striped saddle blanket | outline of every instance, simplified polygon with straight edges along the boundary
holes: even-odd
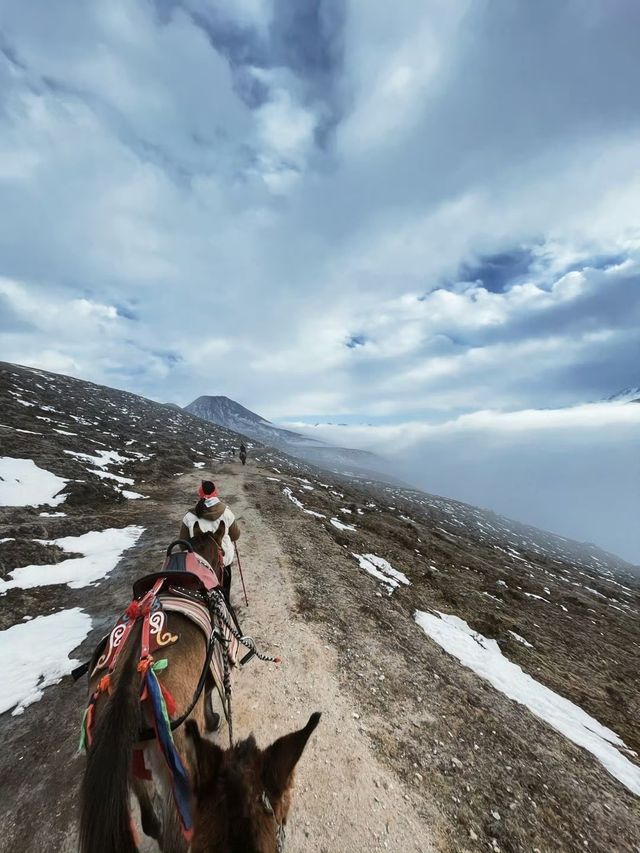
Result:
[[[192,622],[201,629],[205,648],[209,641],[212,631],[216,630],[223,641],[215,643],[210,665],[211,673],[222,699],[224,695],[224,675],[225,667],[223,655],[227,656],[228,669],[237,665],[238,641],[229,626],[233,624],[232,616],[224,604],[220,605],[224,619],[214,616],[214,625],[207,605],[196,599],[186,591],[176,587],[169,586],[156,594],[148,619],[149,623],[149,653],[154,656],[164,648],[179,641],[179,633],[174,632],[166,614],[178,613]],[[113,668],[116,659],[127,636],[130,620],[124,615],[97,647],[90,669],[92,677],[101,670]]]

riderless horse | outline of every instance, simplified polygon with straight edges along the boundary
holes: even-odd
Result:
[[[98,647],[90,663],[78,669],[90,672],[88,707],[83,720],[81,746],[86,747],[87,759],[81,790],[80,847],[82,853],[134,853],[138,849],[130,813],[130,794],[133,790],[139,803],[143,833],[156,839],[163,853],[184,853],[190,844],[191,853],[282,853],[294,769],[321,716],[313,713],[305,727],[281,737],[262,751],[253,737],[233,743],[230,676],[240,644],[250,649],[240,663],[256,655],[263,660],[279,661],[258,652],[252,640],[241,635],[228,610],[222,590],[220,542],[206,533],[180,545],[187,549],[176,554],[170,545],[162,571],[139,579],[134,585],[134,598],[114,628]],[[214,727],[205,689],[212,679],[220,695],[228,724],[230,745],[226,750],[202,737],[200,730]]]

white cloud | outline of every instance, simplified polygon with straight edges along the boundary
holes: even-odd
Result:
[[[216,16],[222,17],[225,21],[246,27],[251,27],[264,34],[273,18],[273,5],[272,0],[237,0],[233,3],[224,2],[224,0],[189,0],[184,4],[192,11],[206,18]]]
[[[26,284],[0,278],[0,297],[4,297],[17,316],[35,325],[40,331],[58,334],[64,333],[68,338],[86,339],[92,336],[98,328],[103,330],[113,325],[112,321],[118,321],[118,312],[114,306],[102,304],[85,298],[73,298],[63,302],[59,298],[49,299],[44,291],[36,295]]]
[[[480,410],[559,408],[636,384],[640,231],[640,124],[637,107],[638,49],[623,18],[595,0],[589,16],[549,4],[530,9],[438,0],[406,3],[390,17],[383,2],[335,4],[314,7],[247,0],[234,4],[196,0],[157,6],[128,1],[47,4],[37,17],[12,0],[3,9],[4,53],[0,53],[0,201],[6,214],[0,234],[2,357],[83,376],[164,399],[223,392],[272,417],[351,416],[414,423],[427,434],[446,416],[453,436],[467,436],[456,416]],[[530,250],[530,270],[504,289],[458,280],[492,254]],[[351,440],[372,446],[372,431],[353,432]],[[405,445],[405,434],[388,425],[390,440]],[[605,270],[599,256],[623,259]]]
[[[261,151],[259,158],[259,173],[270,191],[276,194],[286,194],[295,186],[313,153],[315,143],[314,134],[319,119],[314,110],[300,103],[294,81],[280,69],[272,70],[252,68],[251,75],[268,89],[268,99],[255,109],[256,129]]]
[[[540,432],[587,430],[609,428],[634,428],[640,425],[640,406],[614,403],[593,403],[559,409],[533,409],[505,412],[490,410],[480,410],[440,423],[427,423],[419,421],[380,425],[342,425],[330,423],[309,424],[303,421],[282,422],[286,427],[303,431],[309,435],[338,444],[363,447],[388,455],[410,452],[425,441],[443,438],[449,440],[461,435],[466,436],[485,433],[495,437],[521,434],[530,438]]]
[[[76,376],[80,374],[90,375],[90,368],[86,365],[80,363],[65,353],[49,348],[42,349],[24,348],[24,344],[18,344],[13,348],[5,349],[5,356],[15,363],[35,367],[53,372]]]
[[[389,389],[398,386],[415,389],[419,385],[442,386],[442,381],[446,381],[450,389],[452,380],[468,388],[475,381],[483,381],[482,392],[486,398],[489,393],[487,387],[494,375],[504,395],[509,383],[525,382],[531,375],[578,363],[588,355],[595,354],[601,346],[606,351],[612,338],[621,333],[608,329],[601,329],[595,332],[587,332],[581,335],[551,336],[476,346],[472,346],[457,354],[430,357],[422,364],[387,379],[385,385]]]
[[[95,317],[102,319],[115,320],[118,315],[117,309],[113,306],[103,305],[96,303],[86,299],[73,299],[70,304],[72,311],[84,318]]]
[[[286,425],[316,438],[375,451],[394,459],[399,476],[430,493],[447,496],[502,513],[507,516],[582,541],[594,542],[636,564],[640,563],[640,534],[635,519],[639,497],[636,466],[629,463],[640,456],[640,405],[608,403],[549,410],[536,409],[507,412],[477,411],[437,425],[414,422],[376,426],[309,426],[299,422]]]
[[[403,137],[420,122],[423,106],[435,90],[442,87],[441,77],[445,72],[449,55],[456,48],[455,33],[469,6],[469,2],[449,3],[435,0],[425,3],[406,3],[395,9],[391,17],[386,3],[374,1],[365,4],[349,3],[345,33],[347,62],[353,109],[338,131],[338,146],[347,157],[357,157],[377,149],[394,149],[399,139]]]

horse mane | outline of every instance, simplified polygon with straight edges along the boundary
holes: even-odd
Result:
[[[131,752],[140,728],[141,716],[139,697],[139,681],[135,677],[141,630],[141,625],[136,625],[131,637],[114,691],[107,701],[106,713],[102,714],[96,726],[94,744],[87,754],[87,763],[80,790],[80,850],[84,853],[92,853],[96,850],[113,850],[119,853],[137,853],[137,846],[131,831],[129,805],[129,781]],[[114,743],[119,745],[118,749],[113,748]]]

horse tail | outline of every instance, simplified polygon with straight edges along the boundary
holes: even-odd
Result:
[[[86,767],[80,790],[80,853],[137,853],[138,849],[130,820],[130,780],[133,746],[136,742],[141,723],[140,698],[140,682],[137,676],[137,664],[139,652],[140,627],[136,626],[130,636],[121,663],[121,670],[114,689],[96,723],[92,745],[88,750]]]

